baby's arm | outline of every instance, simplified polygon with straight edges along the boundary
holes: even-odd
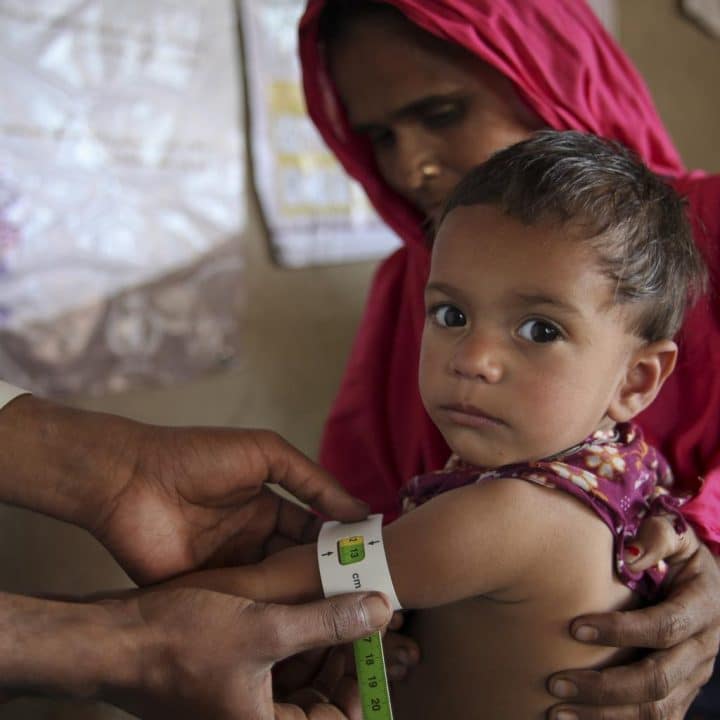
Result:
[[[322,598],[323,594],[317,559],[315,543],[290,547],[269,556],[259,563],[230,568],[214,569],[195,572],[181,576],[167,583],[162,586],[198,587],[236,595],[263,602],[294,603],[302,603]]]
[[[383,537],[393,584],[402,606],[409,609],[435,606],[511,587],[522,579],[537,557],[544,552],[546,543],[537,538],[549,539],[548,529],[557,527],[556,491],[547,490],[516,479],[498,479],[479,485],[468,486],[443,494],[385,527]],[[200,572],[178,578],[174,583],[208,588],[269,602],[303,602],[322,597],[315,543],[286,549],[270,556],[257,565]]]

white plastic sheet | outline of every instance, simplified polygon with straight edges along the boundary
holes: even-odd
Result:
[[[136,382],[173,381],[232,359],[239,351],[237,312],[242,266],[239,238],[244,224],[244,155],[236,13],[232,0],[122,0],[0,0],[0,355],[0,377],[49,394],[118,390]]]

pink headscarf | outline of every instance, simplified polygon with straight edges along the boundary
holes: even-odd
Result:
[[[423,289],[430,265],[420,214],[386,184],[377,171],[369,144],[351,131],[330,77],[318,36],[318,20],[327,0],[310,0],[300,26],[300,52],[307,103],[311,117],[347,172],[361,183],[379,214],[401,237],[405,246],[384,261],[377,271],[346,373],[325,431],[320,459],[351,492],[369,501],[375,511],[396,515],[398,490],[410,477],[442,466],[450,451],[424,411],[417,387],[418,354],[424,318]],[[681,192],[688,196],[697,241],[715,278],[720,274],[720,178],[685,174],[680,158],[658,116],[643,80],[583,0],[387,0],[425,31],[463,47],[507,76],[528,106],[552,128],[586,131],[620,141],[637,152],[651,169],[672,179]],[[706,299],[689,314],[681,334],[681,361],[656,402],[637,419],[650,440],[658,444],[671,462],[682,488],[698,491],[700,475],[706,477],[700,496],[686,506],[686,514],[709,543],[720,543],[720,374],[712,371],[720,353],[720,320],[718,306]]]

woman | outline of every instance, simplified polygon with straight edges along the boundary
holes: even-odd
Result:
[[[379,267],[341,389],[325,432],[321,461],[352,491],[389,516],[397,512],[397,490],[409,477],[444,464],[448,450],[424,412],[417,391],[417,353],[423,320],[422,292],[428,268],[429,227],[449,191],[466,171],[498,149],[523,138],[539,127],[583,130],[621,141],[635,150],[652,169],[673,179],[675,186],[688,197],[697,242],[715,279],[720,268],[720,178],[686,174],[640,77],[585,4],[577,0],[391,0],[382,3],[311,0],[301,24],[300,48],[308,107],[315,123],[348,172],[361,182],[380,215],[400,234],[405,246]],[[550,689],[575,697],[575,703],[593,703],[599,694],[606,705],[616,705],[612,717],[638,717],[638,703],[647,702],[661,717],[680,717],[709,673],[718,644],[717,613],[711,594],[720,591],[716,569],[706,555],[692,583],[676,582],[672,591],[689,611],[680,618],[669,603],[647,612],[635,612],[626,622],[638,630],[620,643],[607,618],[592,619],[602,638],[621,644],[641,644],[640,631],[648,631],[647,647],[674,646],[642,666],[616,669],[594,676],[566,673]],[[707,373],[720,349],[719,312],[706,297],[688,317],[680,338],[684,358],[655,405],[639,418],[646,435],[662,449],[674,467],[680,487],[697,490],[699,476],[706,478],[702,491],[686,512],[707,544],[720,551],[720,447],[716,438],[720,420],[720,376]],[[689,625],[663,641],[657,638],[660,625]],[[577,704],[569,708],[579,717],[601,717],[593,707]],[[652,683],[669,684],[667,692]],[[691,642],[676,642],[694,634]]]

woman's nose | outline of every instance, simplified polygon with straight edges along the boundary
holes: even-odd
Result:
[[[433,150],[432,145],[421,131],[415,128],[402,128],[396,131],[396,143],[391,164],[390,172],[393,178],[392,184],[401,192],[410,193],[416,192],[439,175],[440,167]]]
[[[474,334],[466,337],[459,341],[451,360],[451,371],[456,375],[468,380],[478,380],[490,383],[497,383],[502,379],[504,372],[501,356],[501,350],[497,342],[486,335]]]

